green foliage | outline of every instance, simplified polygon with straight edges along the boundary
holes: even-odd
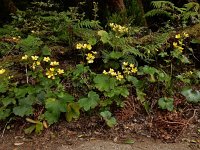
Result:
[[[69,123],[70,121],[71,123],[72,119],[78,119],[80,115],[80,107],[78,103],[70,103],[68,104],[66,110],[67,108],[66,113],[66,119]]]
[[[189,88],[186,88],[182,90],[181,93],[181,94],[185,96],[187,101],[192,103],[196,103],[200,102],[200,92],[196,90],[193,90]]]
[[[78,101],[78,102],[81,108],[82,106],[84,110],[87,111],[91,109],[94,109],[97,105],[98,107],[98,103],[100,99],[99,100],[99,95],[95,92],[94,91],[91,91],[88,93],[88,97],[87,98],[83,98]]]
[[[36,134],[41,134],[41,133],[43,130],[44,129],[43,122],[39,121],[36,121],[29,118],[26,118],[26,121],[31,123],[34,124],[28,127],[29,128],[24,129],[25,134],[31,134],[34,130]]]
[[[39,38],[29,35],[27,38],[22,40],[18,43],[16,47],[21,49],[24,53],[31,55],[35,54],[37,50],[38,51],[40,48],[40,47],[43,43]]]
[[[126,87],[122,86],[119,85],[118,81],[114,78],[110,77],[106,75],[100,74],[101,75],[97,75],[94,79],[95,86],[99,91],[103,92],[105,96],[112,97],[122,95],[120,96],[127,97],[129,94],[128,89]]]
[[[158,100],[158,104],[161,109],[167,109],[168,111],[172,111],[174,109],[174,105],[173,104],[174,100],[175,99],[171,98],[163,97],[165,98],[161,98]]]
[[[113,126],[117,124],[117,123],[115,118],[111,116],[113,115],[109,112],[111,111],[104,111],[100,113],[100,114],[106,122],[106,124],[110,127],[115,127]]]
[[[145,17],[151,17],[163,15],[168,17],[169,19],[170,20],[175,21],[179,24],[183,25],[184,27],[186,24],[195,23],[199,23],[200,19],[199,16],[200,18],[199,12],[200,8],[198,3],[194,2],[190,2],[186,4],[181,8],[175,6],[172,2],[168,1],[153,1],[152,4],[154,8],[153,10],[148,11],[145,15]]]

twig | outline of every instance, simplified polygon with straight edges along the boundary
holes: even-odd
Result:
[[[10,124],[11,119],[10,117],[9,121],[7,121],[2,132],[1,138],[3,138],[6,128],[8,124],[9,122]]]
[[[29,80],[28,76],[27,72],[28,74],[27,66],[26,64],[26,81],[28,85]]]
[[[189,118],[185,125],[182,129],[178,135],[175,140],[176,142],[177,139],[181,134],[190,122],[195,116],[196,114],[197,109],[194,109],[194,111],[192,117]]]

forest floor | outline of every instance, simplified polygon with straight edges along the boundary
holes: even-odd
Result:
[[[149,116],[145,117],[143,115],[128,119],[128,120],[119,122],[114,128],[109,128],[105,125],[104,121],[97,116],[92,116],[88,117],[88,115],[81,117],[79,120],[70,122],[62,121],[55,124],[46,129],[39,135],[34,134],[28,135],[24,134],[23,129],[31,125],[19,120],[15,120],[15,122],[10,122],[10,129],[5,129],[5,123],[0,123],[0,150],[162,150],[200,150],[200,135],[199,131],[200,125],[199,114],[196,110],[190,118],[189,116],[191,122],[186,122],[185,126],[179,126],[182,125],[181,121],[175,126],[175,121],[169,123],[174,124],[173,130],[171,130],[164,128],[156,126],[150,123]],[[166,125],[170,125],[166,121]],[[173,127],[169,126],[171,128]]]

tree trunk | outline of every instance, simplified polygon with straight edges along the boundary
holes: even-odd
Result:
[[[107,0],[107,2],[109,6],[110,9],[116,12],[121,12],[125,11],[125,7],[124,0]]]
[[[12,0],[0,0],[0,26],[5,23],[5,22],[9,20],[10,16],[9,17],[10,13],[15,13],[17,9],[15,6],[15,5]]]
[[[140,8],[141,14],[141,18],[142,16],[141,20],[143,21],[140,21],[144,24],[143,25],[147,27],[148,26],[147,23],[146,18],[144,18],[145,13],[144,9],[143,2],[142,0],[137,0],[137,2]]]

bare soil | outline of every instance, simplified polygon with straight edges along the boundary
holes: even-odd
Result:
[[[188,118],[184,125],[181,122],[177,123],[174,112],[169,114],[165,112],[168,117],[171,115],[175,120],[170,122],[164,121],[171,128],[170,124],[174,124],[174,129],[170,130],[166,128],[160,127],[153,121],[150,120],[155,120],[152,116],[148,116],[144,117],[144,115],[139,116],[131,118],[125,121],[119,121],[118,125],[113,128],[109,128],[105,125],[104,121],[97,116],[89,116],[87,115],[80,118],[79,120],[69,123],[65,121],[62,121],[46,129],[39,135],[34,134],[28,135],[24,134],[23,129],[31,125],[19,120],[15,122],[10,121],[11,128],[6,130],[5,126],[5,122],[0,124],[0,150],[87,150],[127,150],[131,149],[136,150],[182,150],[200,150],[200,134],[198,130],[200,127],[199,112],[194,108]],[[159,120],[158,124],[161,124],[160,116],[159,112],[156,117],[156,119]],[[165,118],[167,116],[162,116]]]

